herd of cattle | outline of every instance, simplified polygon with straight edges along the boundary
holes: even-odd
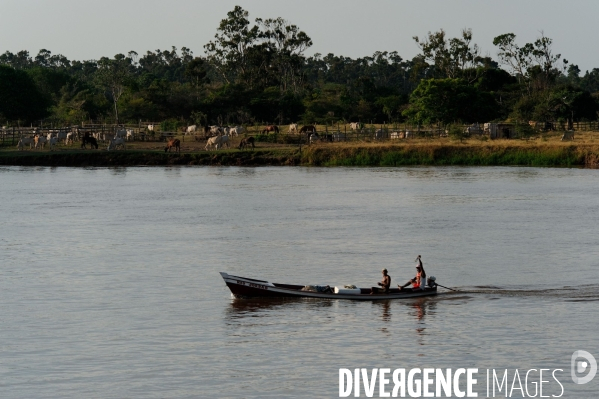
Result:
[[[23,150],[27,145],[31,149],[45,149],[46,143],[51,151],[60,143],[71,145],[76,141],[80,141],[82,150],[86,148],[88,144],[93,148],[99,149],[99,143],[107,144],[107,150],[119,149],[126,149],[126,143],[135,139],[134,130],[121,128],[111,131],[86,132],[82,134],[78,127],[65,129],[51,130],[45,134],[34,128],[29,134],[21,135],[17,144],[18,150]],[[205,150],[217,150],[230,147],[231,138],[239,136],[247,130],[242,126],[204,126],[190,125],[185,130],[184,135],[194,135],[198,139],[197,133],[203,132],[203,137],[206,141]],[[310,144],[321,141],[336,142],[348,140],[348,134],[339,131],[331,133],[318,133],[315,125],[305,125],[301,127],[294,123],[289,125],[288,134],[304,135]],[[371,131],[373,140],[380,140],[385,138],[396,139],[407,138],[412,134],[408,131],[402,132],[397,131],[389,132],[382,129]],[[180,139],[169,138],[164,151],[180,151]],[[250,148],[255,149],[255,137],[246,137],[240,141],[238,149]],[[353,133],[366,133],[364,125],[359,123],[351,123],[350,128]],[[261,132],[262,134],[279,133],[280,129],[275,125],[268,125]],[[147,132],[155,132],[155,125],[146,125]]]
[[[126,143],[135,139],[134,129],[118,128],[110,132],[86,132],[82,134],[78,127],[64,129],[50,130],[45,134],[34,129],[27,135],[20,135],[17,146],[19,150],[23,150],[27,145],[31,149],[43,149],[47,144],[51,151],[61,142],[67,145],[71,145],[76,141],[80,141],[83,149],[87,148],[87,143],[93,148],[99,149],[99,143],[107,144],[107,150],[126,149]],[[350,132],[322,132],[318,133],[315,125],[305,125],[300,128],[296,123],[289,124],[287,135],[303,135],[310,144],[318,142],[333,142],[348,141],[349,135],[368,134],[371,139],[376,140],[388,139],[392,140],[412,138],[413,133],[407,130],[367,129],[362,123],[354,122],[349,124]],[[242,126],[205,126],[189,125],[182,134],[195,136],[197,140],[206,140],[205,150],[217,150],[230,147],[231,138],[239,136],[247,130]],[[507,124],[486,123],[482,125],[476,124],[465,127],[465,133],[476,134],[490,134],[491,138],[511,138],[511,132],[512,127]],[[536,130],[546,131],[556,129],[551,123],[528,122]],[[172,150],[180,151],[180,140],[173,138],[169,138],[164,152]],[[240,143],[238,149],[254,148],[255,137],[244,137]],[[279,133],[280,129],[277,125],[267,125],[260,134]],[[154,132],[156,125],[150,124],[145,127],[146,132]],[[573,133],[566,132],[561,140],[573,139]],[[439,136],[446,136],[448,131],[439,131]],[[203,133],[203,137],[199,137],[198,133]]]
[[[88,143],[93,148],[99,149],[98,142],[108,143],[107,150],[121,148],[126,149],[126,141],[133,140],[133,130],[129,129],[117,129],[113,135],[105,132],[96,132],[92,133],[88,132],[81,134],[78,128],[71,128],[69,129],[51,130],[44,134],[34,129],[31,134],[20,136],[17,145],[18,150],[23,150],[27,145],[31,149],[43,149],[47,144],[51,151],[61,142],[67,145],[71,145],[76,141],[81,141],[81,148],[85,149]]]

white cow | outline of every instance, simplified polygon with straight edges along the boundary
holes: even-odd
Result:
[[[195,125],[190,125],[192,126],[188,126],[186,130],[186,134],[191,134],[196,132],[196,130],[197,126]]]
[[[243,126],[236,126],[229,129],[229,136],[238,136],[242,133],[243,133],[245,129],[244,130]]]
[[[204,150],[208,150],[209,146],[210,148],[214,147],[217,151],[220,147],[226,146],[229,147],[229,136],[225,135],[221,136],[215,136],[208,139]]]
[[[291,124],[289,126],[288,134],[297,134],[298,132],[298,125],[295,123]]]
[[[116,130],[114,138],[119,138],[126,139],[127,135],[127,131],[124,129],[118,129],[120,130]]]
[[[25,145],[29,144],[31,150],[32,146],[33,142],[34,144],[34,139],[31,137],[24,137],[24,136],[20,138],[18,142],[17,147],[19,150],[23,150]]]
[[[221,127],[217,126],[210,126],[210,133],[214,135],[219,135],[223,133],[223,129]]]
[[[402,132],[394,131],[390,133],[390,139],[394,140],[395,139],[402,139],[404,135]]]
[[[351,123],[350,124],[350,129],[355,131],[356,130],[361,130],[362,126],[363,125],[359,122],[353,122]]]
[[[43,149],[46,142],[47,142],[47,138],[43,136],[37,135],[34,138],[35,146],[34,146],[36,150],[40,145],[42,149]]]
[[[75,133],[71,132],[68,132],[66,137],[65,144],[69,144],[69,141],[72,145],[76,136],[75,137]]]
[[[109,151],[112,149],[117,149],[117,147],[121,147],[124,151],[126,148],[125,143],[125,139],[121,138],[115,136],[112,140],[111,138],[107,148],[108,152]]]
[[[131,138],[132,142],[134,139],[134,133],[132,129],[127,129],[126,132],[126,139],[128,142]]]
[[[51,137],[48,141],[49,147],[51,151],[58,143],[58,138],[56,137]]]
[[[221,142],[217,143],[216,148],[218,150],[220,146],[221,147],[227,146],[227,148],[230,148],[229,141],[229,136],[227,135],[222,135],[224,136],[220,136],[220,141]]]
[[[219,140],[221,136],[216,136],[208,138],[207,143],[205,147],[205,150],[208,151],[208,148],[211,147],[211,148],[216,145],[217,141]]]
[[[151,125],[147,125],[147,130],[150,131],[154,131],[154,126],[152,123]]]

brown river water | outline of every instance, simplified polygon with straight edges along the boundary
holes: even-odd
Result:
[[[595,398],[599,389],[599,376],[587,384],[577,385],[570,378],[571,356],[578,349],[599,356],[599,170],[502,167],[328,168],[280,167],[249,168],[231,167],[88,168],[0,167],[0,398],[339,398],[339,369],[372,368],[479,368],[479,397],[485,397],[485,369],[509,370],[509,384],[514,370],[557,369],[564,398]],[[360,302],[333,300],[233,300],[218,271],[282,283],[372,286],[381,279],[380,268],[387,267],[394,283],[404,283],[414,275],[414,258],[421,253],[427,274],[436,276],[439,283],[460,291],[439,290],[438,297],[407,300]],[[543,395],[559,395],[561,390],[550,374]]]

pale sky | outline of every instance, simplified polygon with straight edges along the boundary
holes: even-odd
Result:
[[[193,0],[0,0],[0,52],[27,50],[34,56],[43,48],[76,60],[95,59],[135,50],[141,55],[150,50],[188,47],[197,55],[204,55],[203,45],[212,39],[219,23],[236,4],[250,12],[250,19],[281,17],[298,26],[312,38],[314,45],[306,51],[306,55],[332,53],[354,58],[371,55],[376,51],[396,51],[405,59],[410,59],[419,52],[412,38],[443,28],[451,38],[457,36],[463,28],[472,28],[474,42],[480,46],[484,55],[489,55],[496,59],[496,50],[492,43],[494,36],[510,32],[516,33],[518,44],[534,41],[542,31],[554,41],[554,51],[575,64],[583,71],[599,66],[599,54],[597,47],[597,25],[599,18],[599,0],[503,0],[497,1],[475,0],[423,0],[403,1],[373,0],[369,1],[347,0],[302,0],[298,1],[270,0],[221,0],[217,1]]]

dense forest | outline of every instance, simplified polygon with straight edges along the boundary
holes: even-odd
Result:
[[[0,123],[12,125],[48,123],[74,125],[90,120],[108,123],[136,123],[140,121],[160,121],[172,128],[190,124],[307,123],[329,123],[356,121],[383,123],[406,121],[419,124],[488,122],[501,120],[568,121],[597,120],[599,88],[599,68],[582,74],[578,66],[554,53],[551,39],[542,34],[535,42],[519,44],[515,35],[509,32],[496,37],[493,42],[498,55],[496,59],[482,56],[470,30],[464,30],[459,37],[449,38],[443,30],[431,32],[424,38],[413,37],[421,52],[411,60],[404,59],[396,52],[377,52],[370,56],[354,59],[333,54],[308,56],[303,53],[313,45],[308,33],[282,18],[251,20],[247,11],[237,6],[220,22],[213,40],[205,45],[201,56],[196,56],[189,48],[149,51],[142,55],[134,51],[97,60],[75,61],[42,48],[35,57],[25,50],[14,54],[8,51],[0,56]]]

